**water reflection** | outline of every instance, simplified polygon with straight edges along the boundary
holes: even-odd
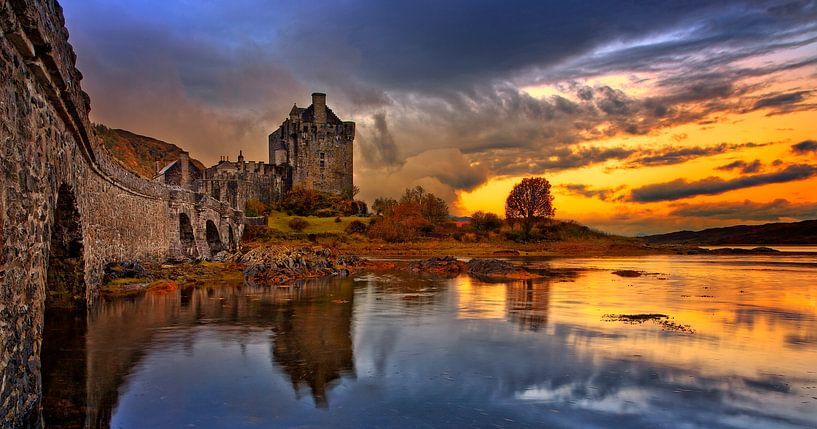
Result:
[[[332,382],[339,379],[341,375],[354,376],[354,367],[351,334],[351,322],[354,294],[352,282],[344,282],[326,290],[328,286],[316,287],[311,285],[298,289],[297,297],[291,298],[276,311],[272,328],[275,333],[272,351],[273,358],[288,376],[296,392],[300,392],[302,386],[308,386],[317,406],[324,408],[328,406],[327,388]]]
[[[569,282],[545,279],[491,283],[470,278],[438,279],[395,272],[364,274],[354,279],[331,279],[280,288],[232,287],[202,288],[104,303],[83,320],[55,323],[63,330],[43,341],[47,411],[76,410],[75,415],[45,413],[50,427],[225,427],[461,427],[465,426],[538,427],[811,427],[817,425],[817,287],[811,260],[793,259],[671,257],[530,261],[532,265],[587,269]],[[604,314],[665,313],[675,322],[690,325],[695,333],[679,332],[655,323],[630,324],[604,320]],[[648,273],[639,278],[621,278],[610,271],[631,268]],[[57,380],[80,379],[65,390]]]

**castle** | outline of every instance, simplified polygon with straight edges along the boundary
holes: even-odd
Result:
[[[158,171],[154,181],[191,189],[229,203],[233,208],[244,210],[247,199],[257,199],[266,203],[279,199],[294,187],[302,187],[329,193],[351,195],[353,188],[353,142],[355,135],[355,122],[341,121],[326,104],[326,94],[313,92],[311,105],[305,108],[294,105],[287,118],[280,127],[268,136],[269,163],[246,161],[240,150],[236,161],[230,161],[228,157],[223,157],[216,165],[202,169],[191,163],[187,153]]]

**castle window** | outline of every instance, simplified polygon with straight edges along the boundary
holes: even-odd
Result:
[[[325,167],[325,160],[320,160],[320,169],[324,169]]]
[[[325,153],[321,152],[320,155],[320,159],[323,160],[325,159]]]

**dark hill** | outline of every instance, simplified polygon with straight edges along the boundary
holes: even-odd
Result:
[[[157,170],[157,160],[162,168],[169,162],[178,159],[179,155],[184,150],[177,146],[157,139],[136,134],[125,130],[109,128],[95,123],[94,128],[95,133],[112,155],[126,168],[141,176],[149,179],[153,178]],[[201,169],[205,166],[199,161],[191,158],[191,162]]]
[[[718,228],[712,228],[699,231],[682,231],[664,234],[653,235],[644,237],[648,242],[657,244],[666,243],[702,245],[779,245],[783,244],[798,245],[812,245],[817,244],[817,219],[791,223],[772,223],[760,225],[742,225]]]

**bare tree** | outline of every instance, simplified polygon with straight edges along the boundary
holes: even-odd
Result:
[[[510,221],[519,221],[523,229],[524,237],[528,238],[532,228],[537,221],[546,218],[554,217],[555,211],[553,204],[553,197],[550,191],[551,186],[547,179],[536,177],[532,178],[524,178],[521,183],[516,184],[506,199],[506,219]]]

